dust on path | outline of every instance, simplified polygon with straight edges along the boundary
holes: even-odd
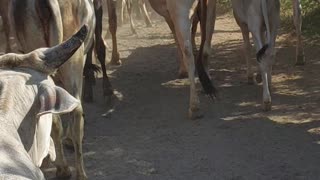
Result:
[[[318,53],[320,46],[306,46],[306,53],[307,65],[303,67],[293,67],[294,62],[295,48],[293,43],[287,41],[292,36],[284,34],[278,38],[276,62],[273,79],[273,111],[266,113],[261,111],[262,86],[246,84],[245,62],[241,55],[242,38],[238,27],[231,16],[225,15],[217,19],[216,32],[213,38],[213,53],[210,59],[211,74],[222,95],[221,101],[212,104],[205,96],[201,95],[201,107],[205,118],[195,121],[190,121],[187,117],[189,90],[186,80],[176,80],[177,72],[176,48],[168,27],[163,21],[155,20],[154,28],[146,28],[138,23],[138,36],[131,35],[128,25],[120,28],[118,33],[120,54],[123,61],[123,66],[109,68],[112,85],[116,89],[118,98],[112,111],[107,117],[100,116],[109,111],[110,107],[102,97],[100,80],[95,89],[95,104],[84,104],[86,119],[84,145],[86,171],[90,179],[99,180],[113,179],[126,180],[141,180],[145,179],[168,180],[213,180],[268,180],[272,179],[309,180],[316,180],[320,178],[320,150],[319,141],[320,97],[319,58]],[[69,154],[69,159],[73,159],[73,154]]]

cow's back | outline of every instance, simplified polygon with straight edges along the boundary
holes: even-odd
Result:
[[[262,0],[232,0],[232,4],[234,13],[235,14],[237,19],[241,21],[243,23],[245,23],[249,21],[248,19],[253,16],[260,16],[262,20],[261,1]],[[279,9],[280,5],[279,0],[266,0],[267,4],[267,7],[269,16],[273,15],[275,12],[275,10]]]
[[[75,32],[77,32],[82,25],[87,24],[89,29],[88,28],[88,33],[87,37],[84,42],[85,52],[86,53],[89,49],[93,39],[95,23],[94,8],[92,0],[58,0],[60,8],[62,20],[63,28],[63,39],[65,40],[72,36]]]

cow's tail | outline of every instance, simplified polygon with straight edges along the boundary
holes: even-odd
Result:
[[[216,98],[217,93],[217,89],[214,86],[205,70],[203,63],[204,46],[206,39],[206,33],[207,11],[207,0],[200,0],[200,13],[201,11],[200,17],[201,31],[201,43],[198,55],[197,57],[196,66],[199,78],[200,81],[206,95],[207,94],[213,101],[215,96]]]
[[[257,60],[259,63],[262,57],[265,53],[268,48],[271,41],[270,28],[268,13],[267,0],[261,0],[261,5],[262,13],[264,21],[266,27],[267,43],[268,44],[266,44],[260,49],[256,55],[257,56]]]
[[[63,30],[62,19],[59,4],[57,0],[35,0],[36,8],[36,10],[40,19],[41,23],[44,33],[44,38],[46,42],[47,46],[51,47],[61,43],[63,40]]]

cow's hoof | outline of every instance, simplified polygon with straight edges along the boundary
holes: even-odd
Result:
[[[200,112],[199,108],[189,108],[189,119],[194,120],[203,118],[203,114]]]
[[[103,95],[106,97],[115,95],[114,94],[113,89],[110,87],[105,87],[103,91]]]
[[[252,76],[248,76],[247,78],[248,82],[246,82],[250,85],[253,85],[254,83],[254,77]]]
[[[262,76],[259,72],[257,75],[256,73],[256,81],[258,84],[262,82]]]
[[[119,53],[113,53],[112,56],[111,60],[109,64],[111,65],[120,66],[122,63],[120,59],[120,57]]]
[[[58,179],[69,179],[72,175],[70,168],[67,166],[65,167],[57,167],[56,176]]]
[[[74,147],[72,139],[68,138],[64,138],[63,140],[63,144],[65,147],[67,149],[71,151],[74,151]]]
[[[77,175],[77,180],[87,180],[88,179],[86,175]]]
[[[267,111],[265,112],[270,111],[271,111],[271,102],[263,102],[263,111]]]
[[[112,59],[109,64],[114,66],[118,66],[122,65],[122,64],[121,60],[114,60]]]
[[[188,72],[180,71],[178,74],[178,79],[183,79],[188,78]]]
[[[91,95],[85,95],[84,98],[83,98],[86,103],[92,103],[93,101],[93,96]]]
[[[298,55],[296,61],[295,65],[297,66],[301,66],[305,65],[306,61],[305,63],[305,56],[303,55]]]

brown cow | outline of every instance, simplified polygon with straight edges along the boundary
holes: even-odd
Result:
[[[120,16],[121,16],[120,20],[120,24],[123,24],[124,20],[124,11],[126,8],[128,13],[130,24],[131,30],[133,34],[137,34],[133,20],[133,13],[132,15],[134,5],[135,5],[138,11],[142,12],[143,18],[144,16],[145,23],[147,27],[152,27],[152,24],[148,13],[146,8],[146,4],[145,0],[134,0],[136,1],[130,0],[121,0],[121,9]]]

